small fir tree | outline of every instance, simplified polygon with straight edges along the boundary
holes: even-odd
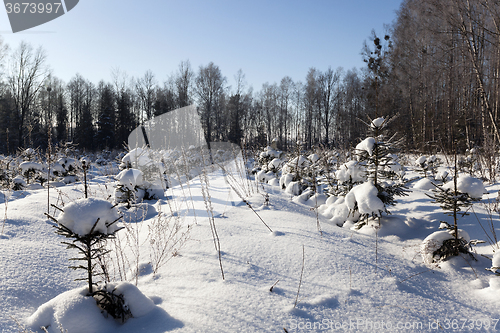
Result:
[[[453,225],[445,221],[441,221],[440,229],[449,229],[453,238],[444,241],[442,246],[436,250],[433,254],[443,260],[449,257],[459,255],[459,253],[469,254],[474,258],[470,250],[470,243],[459,235],[458,221],[459,217],[468,215],[466,208],[471,206],[481,199],[473,197],[464,189],[460,189],[458,183],[459,179],[458,170],[457,156],[455,153],[454,158],[454,172],[452,184],[449,183],[442,185],[433,184],[435,187],[432,194],[427,194],[434,202],[440,205],[447,215],[453,217]]]
[[[359,163],[366,165],[366,170],[369,181],[372,181],[378,192],[377,197],[384,203],[384,213],[391,214],[387,207],[395,205],[398,201],[394,200],[396,196],[404,196],[408,195],[404,182],[401,180],[393,180],[393,166],[396,164],[394,155],[400,142],[395,140],[395,135],[387,139],[383,133],[387,125],[395,118],[385,119],[381,117],[373,120],[370,119],[370,124],[365,123],[368,127],[371,136],[362,141],[356,148],[356,153]]]
[[[64,210],[58,208],[62,213],[57,219],[46,213],[48,217],[58,224],[54,225],[57,234],[62,235],[72,241],[61,242],[66,245],[68,249],[77,249],[79,256],[69,260],[73,261],[82,262],[84,263],[68,267],[75,270],[84,270],[87,276],[76,280],[88,281],[88,296],[92,297],[96,300],[97,306],[116,319],[121,319],[122,323],[131,316],[130,310],[125,303],[122,295],[115,294],[113,290],[107,290],[106,285],[99,287],[94,278],[107,273],[98,271],[99,264],[98,263],[102,257],[109,253],[105,246],[106,241],[115,237],[115,235],[121,228],[115,225],[122,217],[118,215],[113,206],[106,200],[90,198],[84,198],[76,201],[66,206]]]

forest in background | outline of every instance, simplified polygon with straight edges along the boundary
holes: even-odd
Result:
[[[213,62],[194,69],[188,60],[180,62],[177,71],[160,83],[156,74],[148,71],[140,78],[131,78],[123,70],[111,69],[113,81],[92,83],[79,73],[65,83],[49,70],[49,61],[43,49],[23,42],[16,47],[0,42],[0,153],[12,153],[21,147],[46,148],[49,141],[53,144],[71,142],[86,150],[122,148],[132,130],[149,119],[175,109],[196,103],[200,114],[207,141],[229,141],[249,147],[264,146],[276,138],[279,150],[292,150],[300,140],[304,149],[321,146],[328,148],[346,148],[357,144],[365,134],[361,120],[383,116],[397,116],[390,127],[403,138],[406,150],[434,153],[456,149],[461,151],[475,147],[492,150],[500,141],[498,130],[500,94],[500,2],[491,0],[405,0],[384,35],[377,36],[374,31],[361,49],[360,55],[367,65],[361,69],[319,69],[311,67],[303,81],[294,81],[286,75],[279,83],[266,83],[258,90],[249,87],[241,70],[229,80]]]

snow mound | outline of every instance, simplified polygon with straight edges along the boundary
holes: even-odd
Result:
[[[295,168],[296,166],[300,168],[308,166],[311,163],[310,160],[306,159],[304,156],[300,155],[300,156],[293,158],[290,162],[289,160],[288,166]]]
[[[271,169],[278,169],[281,165],[283,162],[282,160],[278,158],[274,158],[270,163],[269,161],[268,168]]]
[[[300,195],[301,191],[300,183],[297,181],[291,181],[286,187],[285,192],[292,195],[296,196]]]
[[[22,186],[26,186],[26,183],[24,179],[21,175],[18,175],[12,179],[12,182],[15,184]]]
[[[65,171],[69,172],[77,169],[80,168],[80,161],[77,160],[69,157],[65,157],[58,159],[57,163],[59,163],[65,170]]]
[[[52,173],[56,174],[62,174],[66,172],[65,168],[58,162],[55,162],[52,166],[51,164],[51,169]]]
[[[373,215],[371,214],[379,215],[384,209],[384,205],[382,201],[377,197],[378,192],[375,186],[370,182],[366,182],[364,183],[353,187],[351,191],[347,194],[345,198],[345,202],[347,206],[350,210],[354,209],[357,203],[359,213]]]
[[[124,305],[128,307],[131,312],[133,317],[136,318],[141,317],[147,314],[153,310],[155,306],[152,300],[146,296],[134,285],[128,282],[114,282],[106,284],[106,290],[110,292],[114,291],[115,294],[122,295],[124,299]]]
[[[486,191],[484,185],[482,181],[476,178],[472,177],[468,175],[463,174],[458,177],[457,182],[457,190],[463,193],[467,193],[471,198],[481,199],[483,195]],[[443,189],[454,189],[454,183],[455,182],[451,181],[443,185]]]
[[[88,292],[87,287],[74,289],[61,294],[39,307],[25,322],[28,328],[36,332],[40,332],[41,327],[47,327],[50,333],[60,332],[59,327],[63,328],[69,332],[76,333],[86,333],[90,332],[99,333],[105,333],[115,331],[118,324],[111,320],[107,320],[103,315],[97,306],[95,300],[91,297],[86,296]]]
[[[86,333],[90,332],[97,333],[115,332],[121,326],[111,318],[105,318],[98,307],[93,297],[86,296],[88,290],[85,286],[81,288],[74,289],[61,294],[39,307],[25,322],[28,328],[37,332],[42,326],[48,328],[50,333],[55,332],[59,333],[59,327],[72,333]],[[153,301],[142,293],[135,285],[126,282],[107,283],[106,289],[122,296],[126,307],[130,310],[134,318],[142,317],[148,314],[156,308]]]
[[[256,177],[259,182],[267,183],[269,181],[277,177],[275,175],[272,171],[265,172],[267,171],[263,170],[262,170],[257,173]]]
[[[349,214],[350,213],[348,208],[345,203],[345,198],[341,197],[337,199],[337,200],[331,207],[328,213],[332,215],[331,216],[330,221],[335,224],[339,226],[343,226],[344,222],[348,220]]]
[[[327,196],[325,194],[319,193],[315,193],[304,203],[308,205],[308,206],[315,207],[319,207],[324,204],[325,204],[327,200]]]
[[[426,178],[422,178],[414,184],[413,188],[417,189],[426,190],[431,190],[435,188],[435,187],[430,180]]]
[[[76,234],[82,236],[90,233],[92,228],[99,218],[99,221],[93,231],[105,234],[110,234],[116,231],[118,227],[116,223],[109,225],[120,217],[115,209],[110,202],[102,199],[90,198],[86,198],[84,199],[80,199],[64,207],[64,211],[58,217],[58,222],[66,227]]]
[[[122,171],[115,177],[118,179],[118,183],[121,185],[125,186],[130,190],[134,190],[136,186],[142,186],[143,184],[143,174],[140,170],[134,169],[126,169]]]
[[[368,137],[357,145],[355,149],[358,151],[365,151],[371,156],[372,156],[374,147],[375,145],[375,139],[372,137]]]
[[[269,181],[268,182],[269,185],[276,186],[280,186],[280,183],[278,179],[276,178],[274,178]]]
[[[19,167],[22,171],[24,173],[29,170],[43,171],[43,166],[39,163],[26,161],[20,164]]]
[[[308,201],[313,194],[313,191],[311,190],[307,190],[298,195],[294,198],[293,199],[294,202],[304,204]]]

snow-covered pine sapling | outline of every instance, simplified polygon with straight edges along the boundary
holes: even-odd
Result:
[[[438,168],[441,164],[441,159],[439,158],[435,155],[431,155],[427,160],[428,169],[432,175],[435,180],[436,178],[436,176],[438,172]]]
[[[86,277],[78,280],[83,280],[88,282],[88,295],[93,297],[94,291],[94,277],[98,275],[96,261],[101,257],[108,253],[105,246],[106,241],[115,237],[116,232],[122,229],[116,224],[121,218],[113,205],[106,200],[93,198],[78,199],[64,207],[57,219],[47,214],[47,216],[57,223],[54,227],[56,228],[56,233],[72,240],[69,242],[62,242],[69,249],[76,249],[80,256],[76,258],[72,258],[69,260],[84,261],[81,265],[69,266],[73,269],[81,269],[86,271]]]
[[[359,163],[366,165],[367,175],[371,186],[376,189],[376,196],[383,204],[382,209],[376,199],[372,197],[369,201],[375,209],[367,208],[364,213],[360,211],[361,215],[360,222],[356,225],[359,228],[366,224],[370,215],[374,218],[378,218],[380,223],[380,218],[382,213],[390,214],[388,207],[396,204],[395,196],[407,196],[407,190],[403,182],[391,180],[391,168],[395,162],[394,155],[396,148],[401,142],[394,140],[395,134],[387,140],[383,133],[388,123],[395,118],[387,119],[380,117],[373,120],[368,124],[369,132],[373,135],[360,142],[356,147],[356,154]],[[373,192],[369,185],[365,185],[367,193],[363,194],[363,198],[366,199],[368,194]],[[348,208],[356,210],[361,208],[360,201],[356,200],[355,205]],[[360,191],[356,190],[357,194],[353,193],[356,198],[360,196]],[[354,187],[350,193],[356,189]]]
[[[41,164],[35,162],[25,161],[20,164],[19,167],[21,169],[21,173],[24,177],[26,179],[26,183],[28,184],[32,183],[37,179],[38,175],[38,173],[42,171],[43,168]]]
[[[480,169],[480,166],[478,152],[476,148],[466,149],[466,155],[465,157],[461,157],[459,161],[458,162],[459,169],[470,174],[472,176],[473,176],[475,171]]]
[[[144,198],[145,191],[141,187],[143,184],[143,174],[139,169],[126,169],[121,171],[116,177],[118,181],[116,186],[115,193],[115,201],[121,203],[127,203],[127,208],[130,208],[132,204]]]
[[[421,172],[423,177],[426,178],[427,178],[427,171],[429,170],[429,166],[427,162],[427,158],[424,156],[420,156],[415,162],[416,167],[417,165],[416,171]]]
[[[480,201],[485,190],[483,183],[479,180],[468,175],[462,174],[458,175],[457,158],[455,153],[455,163],[453,179],[442,185],[438,185],[434,184],[433,194],[428,194],[434,203],[438,203],[448,216],[453,217],[453,223],[451,224],[445,221],[441,222],[440,229],[446,229],[446,231],[439,231],[430,235],[423,241],[422,250],[426,263],[434,262],[436,257],[440,260],[445,260],[450,257],[457,256],[461,253],[468,254],[474,258],[470,250],[470,240],[466,232],[458,228],[458,221],[460,214],[462,217],[469,214],[462,209],[472,206],[474,202]]]

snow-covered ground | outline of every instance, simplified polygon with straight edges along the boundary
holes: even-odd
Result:
[[[495,331],[500,329],[500,277],[484,269],[491,267],[491,261],[483,256],[493,257],[493,249],[488,243],[475,246],[477,262],[466,256],[453,258],[435,268],[424,265],[419,251],[423,239],[438,229],[441,220],[448,220],[441,209],[427,197],[428,186],[417,186],[391,210],[392,216],[382,218],[382,226],[376,236],[374,228],[363,228],[359,231],[339,227],[308,204],[269,184],[256,185],[239,179],[240,193],[245,194],[255,213],[229,187],[221,170],[208,173],[209,192],[198,178],[169,190],[167,198],[141,205],[126,213],[128,228],[118,232],[130,272],[122,272],[154,305],[132,291],[131,303],[142,305],[135,316],[122,325],[101,314],[92,298],[85,297],[85,282],[73,280],[83,277],[83,272],[68,269],[73,254],[60,242],[66,240],[54,232],[53,223],[43,215],[47,206],[47,193],[44,189],[16,191],[8,201],[4,233],[0,240],[0,299],[0,330],[5,333],[18,331],[17,320],[20,324],[47,325],[50,333],[60,332],[57,322],[70,333],[86,332],[285,332],[376,331],[382,332]],[[150,235],[159,211],[166,217],[173,215],[185,231],[189,224],[188,238],[164,264],[155,269],[152,263]],[[486,186],[489,194],[474,206],[475,213],[460,219],[458,225],[474,239],[486,239],[486,234],[479,225],[476,216],[486,225],[488,215],[483,204],[497,197],[499,185]],[[60,206],[83,198],[83,186],[79,183],[51,190],[51,202]],[[95,171],[90,180],[90,197],[107,199],[114,191],[112,178]],[[212,214],[220,243],[223,278],[209,218]],[[5,199],[0,195],[0,217],[5,213]],[[212,213],[207,212],[207,203],[211,203]],[[135,266],[141,271],[135,279]],[[270,197],[265,206],[265,193]],[[272,233],[260,219],[271,228]]]

